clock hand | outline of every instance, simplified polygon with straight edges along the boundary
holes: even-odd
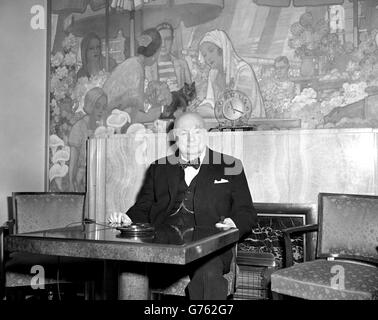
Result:
[[[243,112],[239,110],[234,108],[232,101],[230,101],[230,104],[233,111],[236,112],[234,111],[241,113],[242,115]]]
[[[231,100],[230,103],[230,104],[233,111],[236,110],[233,105]]]

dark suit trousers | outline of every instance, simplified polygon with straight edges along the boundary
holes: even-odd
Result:
[[[232,258],[232,249],[228,249],[221,252],[217,252],[194,262],[189,265],[189,275],[191,280],[187,288],[190,300],[224,300],[227,298],[228,284],[227,280],[222,275],[230,271],[230,266]],[[177,214],[172,216],[167,219],[167,223],[175,225],[179,227],[183,226],[188,227],[195,225],[194,215],[183,210]]]
[[[228,289],[228,281],[222,275],[230,271],[230,259],[226,259],[218,254],[216,255],[212,255],[193,263],[193,266],[190,266],[191,270],[190,276],[191,280],[187,287],[190,300],[226,300]],[[232,257],[232,253],[229,249],[226,255]]]

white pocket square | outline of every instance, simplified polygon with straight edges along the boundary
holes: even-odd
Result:
[[[229,181],[225,179],[222,178],[221,180],[214,180],[214,184],[230,183],[229,182]]]

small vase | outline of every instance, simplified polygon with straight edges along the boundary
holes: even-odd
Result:
[[[302,58],[301,68],[300,71],[302,76],[305,77],[310,77],[314,76],[315,72],[315,64],[314,57],[312,56],[306,56]]]

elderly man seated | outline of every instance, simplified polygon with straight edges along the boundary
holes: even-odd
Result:
[[[204,121],[198,114],[187,112],[177,118],[174,125],[174,135],[178,149],[176,153],[164,158],[159,159],[152,164],[147,171],[145,179],[136,201],[126,214],[114,214],[109,217],[109,223],[129,222],[148,222],[155,225],[168,224],[188,227],[199,226],[215,226],[221,228],[239,228],[241,238],[252,228],[256,220],[256,214],[241,161],[230,156],[213,151],[207,147]],[[193,266],[190,276],[191,280],[187,287],[190,299],[227,299],[227,280],[222,276],[229,271],[232,258],[232,250],[228,249],[217,254],[201,260]]]

